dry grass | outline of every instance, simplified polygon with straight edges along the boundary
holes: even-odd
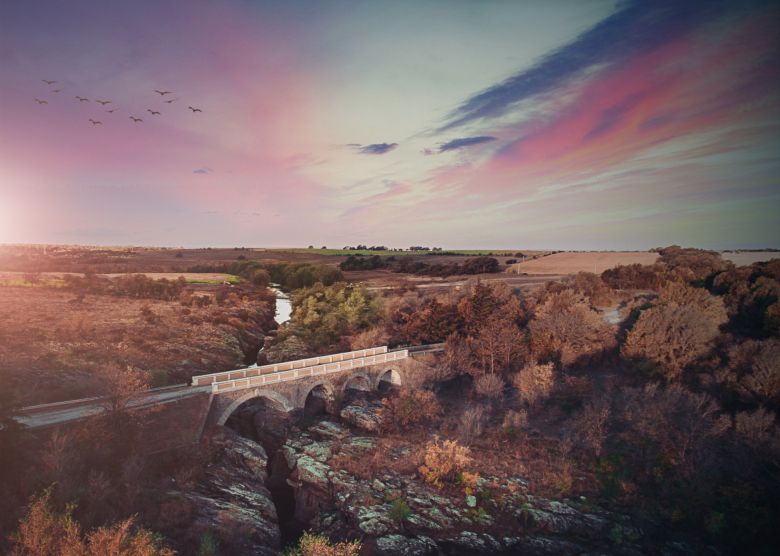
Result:
[[[242,332],[235,325],[248,328],[249,322],[233,322],[233,318],[243,307],[185,307],[178,302],[96,295],[81,296],[56,288],[0,287],[0,376],[3,386],[19,393],[25,405],[57,401],[91,395],[92,379],[95,370],[111,362],[167,374],[169,383],[183,383],[195,372],[225,370],[243,365],[243,355],[238,337]],[[248,311],[264,309],[260,303],[245,303]]]
[[[658,253],[642,252],[564,252],[512,265],[512,271],[517,273],[538,274],[572,274],[583,271],[599,273],[619,265],[637,264],[653,264],[658,258]]]

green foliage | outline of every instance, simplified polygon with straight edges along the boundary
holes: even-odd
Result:
[[[167,371],[163,369],[156,369],[149,372],[149,386],[152,388],[167,386],[169,382],[169,377]]]
[[[337,283],[329,286],[318,283],[311,287],[301,289],[292,294],[293,315],[288,327],[289,334],[300,337],[312,351],[321,350],[337,343],[344,337],[366,330],[381,319],[382,313],[381,300],[363,286],[350,285],[343,283]]]
[[[470,513],[473,520],[479,523],[486,523],[489,521],[487,512],[481,505],[480,507],[470,510]]]
[[[199,547],[197,552],[197,556],[219,556],[219,541],[210,533],[204,533],[201,537]]]
[[[305,287],[309,287],[319,282],[328,285],[344,280],[340,269],[330,265],[321,265],[306,263],[278,263],[270,264],[249,260],[238,260],[228,264],[206,265],[195,265],[186,270],[191,273],[224,273],[239,276],[258,285],[266,285],[271,282],[279,284],[284,290],[289,291]]]
[[[609,454],[598,459],[594,467],[595,473],[601,487],[601,491],[602,495],[608,498],[612,498],[616,496],[620,493],[620,481],[625,472],[625,462],[623,456],[618,454]]]
[[[389,513],[390,518],[396,523],[401,524],[411,516],[412,512],[406,500],[400,497],[392,501]]]

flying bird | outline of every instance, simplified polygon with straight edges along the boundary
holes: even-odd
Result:
[[[156,90],[154,91],[162,96],[163,96],[167,94],[171,94],[171,91],[164,91]]]
[[[148,112],[152,115],[160,115],[161,113],[162,112],[151,110],[152,109],[147,109],[147,113]]]
[[[94,120],[90,118],[89,121],[90,122],[94,125],[102,125],[102,122]]]
[[[55,80],[50,80],[42,79],[43,82],[50,86],[56,83],[58,82]]]
[[[179,99],[175,98],[177,99],[164,100],[164,102],[169,104],[174,102]]]
[[[33,99],[40,105],[47,104],[49,103],[45,100],[43,100],[37,98]]]
[[[53,93],[58,93],[62,91],[63,89],[62,88],[58,89],[52,90]]]
[[[191,106],[188,106],[189,109],[194,113],[198,112],[202,112],[202,110],[198,108],[195,108]]]
[[[77,96],[74,97],[80,101],[78,102],[89,102],[89,99],[85,97]]]
[[[131,120],[133,120],[134,123],[142,122],[144,121],[140,118],[138,118],[131,116],[129,116]]]
[[[100,104],[105,106],[106,105],[111,103],[113,101],[107,100],[96,100],[96,102]]]
[[[110,110],[105,110],[106,113],[112,113],[118,110],[118,108],[114,108]]]

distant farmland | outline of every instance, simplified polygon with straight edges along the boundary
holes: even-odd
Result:
[[[363,256],[371,256],[375,255],[384,256],[444,256],[448,254],[468,256],[484,256],[488,255],[505,257],[512,256],[522,250],[492,250],[488,249],[480,250],[462,250],[458,249],[438,251],[434,251],[418,250],[414,251],[406,250],[394,250],[390,249],[384,250],[361,250],[317,248],[270,248],[260,250],[270,252],[303,254],[337,256],[346,256],[350,255]],[[540,252],[537,251],[526,252],[532,255]]]
[[[648,252],[562,252],[512,265],[512,271],[521,274],[570,274],[582,271],[600,273],[607,269],[620,265],[637,264],[653,264],[657,259],[659,254]]]
[[[780,258],[780,252],[776,251],[743,251],[741,252],[725,252],[721,253],[723,259],[728,260],[739,266],[745,266],[750,265],[756,262],[761,262]]]

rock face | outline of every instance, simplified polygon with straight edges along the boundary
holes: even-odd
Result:
[[[593,509],[572,501],[554,501],[534,497],[528,492],[527,483],[520,477],[481,477],[474,492],[477,502],[471,508],[463,491],[439,491],[422,482],[415,474],[403,474],[384,468],[372,473],[364,467],[377,447],[376,438],[352,436],[346,428],[332,421],[324,421],[306,431],[287,440],[281,450],[291,471],[289,482],[294,492],[296,518],[308,528],[335,538],[361,538],[364,545],[377,554],[387,556],[510,554],[540,555],[597,553],[618,554],[641,554],[635,543],[643,535],[640,530],[631,526],[627,518]],[[392,460],[407,458],[410,450],[402,447],[386,455]],[[620,543],[610,541],[616,527],[620,529]],[[352,461],[348,468],[337,468],[337,462]]]
[[[379,411],[381,404],[377,403],[370,403],[368,404],[354,404],[348,405],[341,410],[340,417],[346,422],[360,429],[371,432],[378,432],[384,423]]]
[[[268,556],[278,554],[280,550],[280,533],[276,510],[269,491],[265,485],[267,478],[266,468],[267,458],[265,450],[257,443],[237,435],[228,429],[219,428],[211,442],[223,452],[219,464],[210,466],[202,480],[191,491],[171,491],[169,496],[189,504],[192,514],[187,533],[196,547],[199,538],[205,533],[213,534],[222,545],[228,545],[238,553],[251,555]]]

